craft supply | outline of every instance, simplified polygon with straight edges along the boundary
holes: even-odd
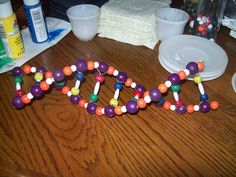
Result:
[[[184,0],[184,4],[182,9],[186,11],[190,15],[190,19],[188,24],[186,28],[186,33],[191,34],[192,34],[206,38],[212,41],[215,41],[218,31],[219,31],[226,5],[227,1],[228,0]]]
[[[5,50],[1,37],[0,40],[0,57],[1,59],[3,55],[4,57],[6,53]]]
[[[22,39],[20,32],[15,14],[13,12],[10,0],[1,0],[0,3],[0,36],[2,39],[5,49],[6,52],[8,56],[14,59],[17,59],[21,57],[25,54],[25,51]]]
[[[13,98],[12,103],[15,108],[20,109],[31,102],[33,98],[41,98],[45,91],[48,91],[53,84],[57,89],[61,89],[63,94],[68,96],[73,104],[75,104],[85,108],[89,113],[98,115],[99,116],[104,114],[108,117],[113,117],[116,115],[121,115],[127,112],[131,114],[137,113],[139,109],[144,109],[150,102],[155,102],[157,106],[162,106],[166,109],[175,110],[178,114],[182,114],[186,112],[191,113],[195,111],[200,111],[203,113],[209,112],[211,108],[212,110],[218,109],[219,104],[215,101],[208,103],[208,96],[205,92],[202,83],[202,78],[198,74],[199,71],[203,70],[203,64],[199,63],[191,62],[187,64],[186,68],[177,73],[173,73],[169,76],[167,81],[148,91],[141,85],[136,83],[129,78],[125,72],[120,72],[112,66],[110,66],[105,62],[96,62],[83,60],[79,59],[75,65],[67,66],[62,69],[57,69],[53,72],[47,71],[42,67],[32,67],[26,64],[23,68],[15,67],[12,71],[16,85],[16,96]],[[200,103],[194,106],[190,105],[184,105],[182,101],[179,98],[178,93],[180,90],[180,81],[184,80],[191,75],[195,75],[194,82],[198,85],[200,92]],[[117,81],[114,86],[115,90],[114,96],[106,107],[97,106],[98,94],[100,88],[100,84],[104,82],[104,76],[106,74],[115,77]],[[89,96],[90,100],[88,102],[79,95],[80,91],[79,87],[85,76],[84,75],[87,70],[93,70],[94,68],[100,74],[95,77],[97,82],[94,89],[94,92]],[[124,105],[119,105],[118,100],[119,94],[123,87],[123,83],[126,87],[134,89],[133,98]],[[30,74],[34,74],[35,84],[31,87],[29,92],[25,94],[21,87],[23,74]],[[75,86],[70,89],[68,86],[65,86],[65,77],[69,77],[74,73],[76,80]],[[175,100],[175,104],[172,104],[164,99],[164,95],[169,89],[173,91]]]
[[[37,43],[41,43],[47,41],[48,39],[48,34],[47,27],[45,21],[44,15],[41,2],[39,1],[41,0],[23,0],[24,4],[24,8],[27,21],[31,36],[33,42]]]

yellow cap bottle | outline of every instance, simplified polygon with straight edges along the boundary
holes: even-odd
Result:
[[[13,59],[17,59],[21,57],[25,54],[25,51],[22,39],[18,25],[15,13],[13,13],[13,12],[10,0],[0,0],[0,36],[3,42],[7,55]]]

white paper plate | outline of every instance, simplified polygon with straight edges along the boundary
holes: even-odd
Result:
[[[232,78],[232,86],[234,90],[235,94],[236,92],[236,74],[235,72]]]
[[[175,73],[179,71],[180,70],[175,70],[170,67],[167,65],[165,63],[161,56],[158,56],[160,64],[169,72],[171,73]],[[203,81],[206,81],[215,79],[221,76],[224,72],[225,71],[220,71],[222,72],[217,73],[213,76],[206,76],[202,75],[201,71],[199,74],[203,79]],[[186,78],[189,80],[193,80],[193,78],[191,77]]]
[[[185,68],[186,64],[192,61],[196,62],[199,61],[204,61],[205,65],[204,70],[202,74],[211,76],[218,75],[219,73],[223,74],[222,71],[224,72],[228,63],[228,59],[227,55],[223,49],[220,46],[213,42],[203,38],[191,35],[176,35],[165,40],[161,43],[159,49],[159,53],[164,57],[161,59],[165,60],[165,63],[171,68],[175,70],[179,70],[183,68]]]

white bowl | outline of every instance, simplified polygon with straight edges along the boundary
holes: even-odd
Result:
[[[80,4],[82,5],[77,5],[72,7],[68,9],[66,13],[70,21],[74,35],[82,41],[87,41],[93,39],[93,38],[97,33],[99,23],[100,13],[100,8],[97,6],[90,4]]]

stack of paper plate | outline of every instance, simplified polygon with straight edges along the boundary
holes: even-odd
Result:
[[[210,80],[215,79],[221,76],[225,72],[228,62],[228,58],[226,53],[220,46],[215,43],[204,38],[190,35],[177,35],[164,40],[161,44],[159,48],[159,53],[158,57],[161,64],[167,71],[173,73],[185,68],[188,63],[192,61],[196,62],[199,61],[203,61],[205,64],[204,71],[200,72],[199,75],[202,76],[203,80]],[[190,80],[193,78],[189,78]]]

